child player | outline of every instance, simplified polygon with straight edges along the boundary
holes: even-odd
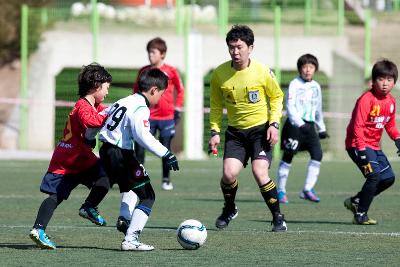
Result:
[[[344,206],[352,212],[354,216],[353,223],[363,225],[375,225],[377,221],[369,218],[367,214],[374,197],[389,188],[394,183],[395,175],[387,158],[380,147],[380,142],[384,128],[395,144],[398,150],[397,152],[400,156],[400,134],[396,127],[396,100],[390,93],[394,86],[398,77],[398,72],[397,67],[392,61],[385,59],[375,63],[372,70],[372,88],[359,97],[353,110],[351,119],[347,129],[345,144],[348,154],[360,170],[365,178],[365,182],[360,191],[354,196],[349,198],[344,201]]]
[[[174,170],[179,170],[178,163],[176,157],[151,134],[149,120],[150,112],[149,108],[157,104],[168,85],[168,77],[159,69],[153,68],[141,72],[138,81],[138,93],[129,96],[119,100],[112,105],[108,111],[109,117],[100,131],[99,138],[103,143],[100,152],[100,157],[112,184],[118,183],[121,192],[132,192],[138,196],[139,201],[134,210],[124,239],[121,245],[121,249],[125,251],[144,251],[153,250],[154,247],[140,242],[139,237],[150,215],[155,198],[155,194],[148,175],[142,164],[136,159],[132,144],[135,141],[165,161],[168,167]]]
[[[312,79],[318,68],[318,61],[316,57],[310,54],[305,54],[300,57],[297,62],[297,68],[300,75],[291,81],[288,90],[286,102],[287,112],[288,117],[285,123],[282,131],[281,146],[283,150],[283,156],[278,168],[278,198],[280,203],[289,203],[286,191],[286,185],[291,167],[291,163],[294,156],[298,151],[308,151],[311,158],[307,167],[307,173],[303,189],[300,194],[300,198],[314,202],[319,202],[320,200],[313,189],[317,181],[320,170],[320,166],[322,158],[322,152],[320,140],[328,137],[323,119],[321,89],[319,83]],[[317,134],[315,125],[319,129]]]
[[[93,152],[91,146],[85,142],[85,132],[88,127],[101,127],[107,117],[98,113],[106,108],[101,104],[108,92],[112,77],[103,67],[95,63],[88,65],[84,66],[80,72],[78,79],[79,89],[78,93],[80,98],[76,103],[69,115],[64,131],[64,136],[55,149],[50,162],[47,172],[43,178],[40,189],[44,193],[50,195],[42,203],[39,209],[35,223],[29,235],[32,240],[40,247],[44,249],[56,249],[55,243],[49,239],[45,232],[47,226],[52,216],[54,211],[62,201],[68,199],[71,192],[78,184],[82,184],[91,189],[90,193],[81,207],[78,214],[98,225],[102,226],[106,225],[106,220],[97,212],[97,206],[108,192],[110,186],[109,180],[101,166],[99,160]]]
[[[150,64],[140,69],[138,73],[138,78],[134,85],[134,92],[138,92],[138,80],[141,72],[150,68],[158,68],[166,74],[169,78],[168,87],[158,103],[150,109],[150,132],[155,136],[158,131],[159,133],[159,141],[170,150],[171,145],[171,141],[175,134],[175,128],[180,118],[180,115],[184,99],[184,88],[177,70],[173,66],[163,63],[166,56],[167,48],[166,42],[162,39],[157,37],[148,42],[147,47],[148,56]],[[173,190],[173,185],[170,178],[170,171],[165,159],[162,160],[162,190]],[[135,145],[135,151],[138,161],[144,165],[145,149],[136,142]],[[175,97],[175,91],[176,93],[176,100]]]

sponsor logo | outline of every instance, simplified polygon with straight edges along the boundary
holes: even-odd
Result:
[[[143,120],[143,123],[144,127],[149,127],[149,121],[147,120]]]

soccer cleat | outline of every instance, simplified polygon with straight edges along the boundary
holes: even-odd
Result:
[[[344,202],[344,206],[353,213],[354,216],[357,212],[358,204],[353,202],[351,198],[347,198]]]
[[[377,223],[377,221],[369,218],[367,214],[363,212],[359,213],[358,211],[354,216],[353,220],[353,224],[364,225],[376,225]]]
[[[106,226],[106,221],[99,213],[97,207],[92,207],[84,205],[82,205],[79,211],[79,214],[80,216],[89,220],[95,224],[101,226]]]
[[[173,190],[173,184],[170,182],[162,182],[162,189],[168,191]]]
[[[278,197],[279,203],[286,204],[288,204],[289,203],[288,198],[285,192],[283,191],[278,191]]]
[[[274,215],[273,219],[271,223],[273,225],[272,230],[272,232],[285,232],[287,231],[287,227],[285,219],[283,214],[277,213],[279,214]]]
[[[300,194],[299,197],[302,199],[307,200],[318,203],[319,201],[320,203],[320,198],[316,195],[315,191],[313,189],[308,191],[303,190]]]
[[[44,249],[48,249],[52,250],[56,249],[56,246],[54,242],[49,239],[51,238],[48,237],[43,229],[38,229],[34,228],[30,231],[29,236],[40,248]]]
[[[145,244],[139,241],[139,238],[126,238],[125,236],[125,238],[121,244],[121,250],[124,251],[150,251],[154,249],[154,247],[150,245]]]
[[[216,226],[218,229],[222,229],[226,228],[231,220],[235,219],[238,215],[238,210],[236,206],[235,205],[234,209],[229,209],[225,206],[223,209],[222,214],[217,218],[216,222]]]
[[[121,232],[125,235],[126,235],[127,229],[128,229],[130,224],[130,220],[125,219],[123,216],[119,216],[117,220],[116,226],[117,230]]]

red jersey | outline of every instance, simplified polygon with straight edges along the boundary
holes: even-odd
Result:
[[[184,95],[184,88],[180,78],[179,74],[176,69],[172,66],[165,64],[163,64],[159,69],[165,73],[169,77],[168,86],[165,92],[162,96],[159,101],[155,106],[150,109],[150,119],[155,120],[170,120],[174,118],[174,111],[176,107],[181,109],[183,105]],[[141,68],[138,73],[138,76],[134,85],[134,92],[137,93],[138,91],[138,79],[141,72],[152,67],[150,64],[146,66]],[[174,101],[174,88],[177,92],[176,97],[176,101]]]
[[[98,114],[106,107],[100,104],[96,104],[94,108],[85,98],[81,98],[76,103],[69,115],[65,126],[63,139],[59,142],[53,153],[48,170],[48,172],[64,175],[70,173],[78,173],[92,167],[96,162],[98,158],[92,151],[91,147],[84,143],[84,137],[87,128],[100,128],[107,117],[107,115]]]
[[[384,127],[390,138],[394,140],[400,137],[399,132],[396,127],[396,102],[394,97],[389,94],[385,96],[377,96],[370,90],[361,95],[358,99],[354,108],[350,122],[347,128],[347,131],[345,143],[346,149],[352,148],[363,149],[367,147],[376,150],[380,150],[380,142]]]

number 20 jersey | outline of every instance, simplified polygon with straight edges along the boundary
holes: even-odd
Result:
[[[130,150],[134,149],[133,143],[135,141],[156,155],[160,157],[164,156],[169,150],[161,144],[150,132],[150,126],[149,119],[150,113],[148,101],[142,94],[137,93],[124,98],[123,98],[114,103],[111,107],[108,108],[107,112],[109,116],[101,130],[99,136],[100,141],[106,142],[116,146],[122,149]]]

